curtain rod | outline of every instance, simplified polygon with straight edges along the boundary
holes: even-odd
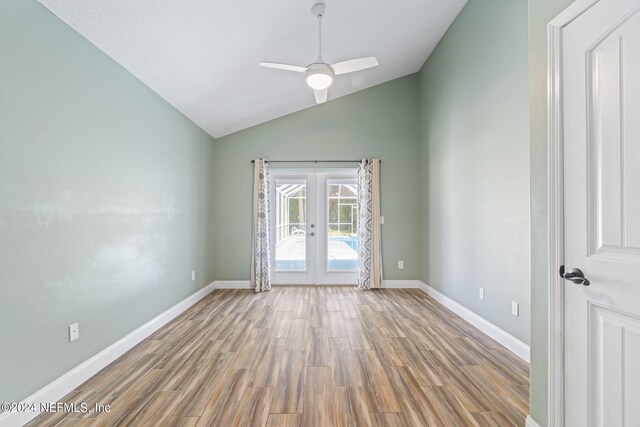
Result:
[[[362,159],[356,160],[267,160],[267,162],[272,163],[361,163]],[[251,163],[255,163],[255,160],[251,160]],[[382,162],[382,160],[379,161]]]

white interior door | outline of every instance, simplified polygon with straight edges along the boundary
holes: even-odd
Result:
[[[328,172],[292,172],[271,170],[271,188],[272,284],[356,284],[358,262],[357,219],[357,179],[355,171]]]
[[[640,0],[600,0],[562,31],[563,60],[562,64],[564,147],[565,276],[571,280],[565,280],[565,425],[570,426],[640,426]],[[580,277],[581,272],[589,282]]]

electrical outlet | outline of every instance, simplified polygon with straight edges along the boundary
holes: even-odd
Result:
[[[384,224],[384,216],[381,216],[380,219],[380,223],[381,225]]]
[[[484,300],[484,288],[479,288],[479,299]]]
[[[512,302],[512,315],[516,316],[517,318],[519,315],[519,305],[517,302],[513,301]]]
[[[192,270],[191,275],[191,280],[194,281],[195,281],[195,270]]]
[[[73,342],[79,338],[79,324],[77,321],[76,323],[69,325],[69,342]]]
[[[403,269],[404,267],[404,262],[403,260],[399,260],[398,263],[398,269]]]

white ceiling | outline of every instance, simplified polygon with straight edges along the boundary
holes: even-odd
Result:
[[[317,54],[317,22],[310,12],[312,2],[307,0],[38,0],[46,7],[210,134],[216,138],[315,105],[313,93],[306,85],[303,75],[257,67],[260,61],[281,62],[304,66],[314,61]],[[327,8],[323,23],[323,57],[329,63],[365,56],[376,56],[381,64],[376,68],[338,77],[328,91],[330,100],[418,71],[467,0],[326,0]]]

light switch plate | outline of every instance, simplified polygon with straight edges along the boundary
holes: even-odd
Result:
[[[384,224],[384,216],[382,216],[381,215],[380,220],[381,225]]]
[[[398,263],[398,269],[403,269],[404,267],[404,262],[403,260],[399,260]]]
[[[195,281],[195,270],[192,270],[191,275],[191,280],[194,281]]]
[[[512,315],[516,316],[517,318],[519,315],[519,305],[518,303],[513,301],[512,304]]]
[[[484,288],[479,288],[479,299],[484,300]]]

